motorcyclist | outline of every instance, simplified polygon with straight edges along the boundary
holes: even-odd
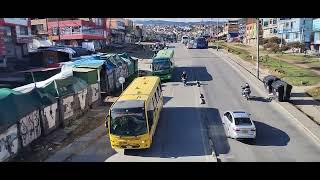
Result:
[[[181,76],[182,79],[187,79],[187,76],[186,71],[183,71],[182,75]]]
[[[251,92],[251,91],[250,87],[248,83],[247,82],[243,88],[242,86],[242,91],[243,89],[242,93],[243,95],[246,91],[249,95]]]
[[[186,71],[183,71],[182,76],[181,74],[181,78],[184,82],[186,85],[187,77]]]

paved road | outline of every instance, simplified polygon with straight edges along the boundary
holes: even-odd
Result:
[[[253,96],[256,96],[253,101],[246,101],[241,95],[241,85],[245,83],[246,79],[242,76],[229,64],[218,56],[206,49],[186,49],[181,44],[176,44],[175,53],[177,65],[173,82],[163,83],[165,105],[157,128],[153,145],[151,149],[145,150],[129,150],[116,152],[110,149],[109,140],[104,136],[97,139],[86,149],[73,155],[68,161],[104,161],[108,162],[115,161],[208,161],[215,162],[216,160],[212,155],[213,151],[218,156],[218,160],[223,162],[230,161],[320,161],[320,146],[301,128],[292,120],[288,114],[281,112],[263,99],[258,93],[257,87],[252,86]],[[242,142],[227,138],[221,123],[222,113],[227,110],[245,110],[250,112],[257,128],[257,139],[254,145],[247,142]],[[200,80],[203,84],[201,88],[190,85],[186,87],[183,86],[178,77],[184,69],[189,75],[189,80]],[[201,105],[199,97],[202,92],[206,99],[206,104]],[[214,150],[211,148],[213,141]]]

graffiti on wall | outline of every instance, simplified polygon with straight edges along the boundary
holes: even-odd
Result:
[[[40,118],[38,110],[36,110],[34,111],[21,119],[20,118],[19,124],[20,122],[20,134],[23,146],[27,146],[29,144],[34,140],[38,138],[41,134]]]
[[[18,149],[18,145],[17,128],[17,124],[14,125],[10,127],[10,128],[0,135],[0,162],[2,162],[4,161],[13,155],[17,153]]]
[[[49,129],[55,126],[56,122],[57,107],[57,103],[55,103],[49,106],[45,107],[43,112],[48,124],[48,127]]]
[[[99,87],[97,82],[96,84],[92,84],[91,86],[92,94],[92,101],[90,102],[94,102],[98,100],[99,98]]]
[[[83,110],[85,108],[86,102],[87,93],[87,89],[84,89],[80,94],[79,92],[78,96],[80,103],[81,110]]]
[[[65,108],[64,115],[64,119],[66,119],[74,115],[73,114],[72,104],[74,100],[73,96],[69,96],[69,97],[63,99],[63,105]]]

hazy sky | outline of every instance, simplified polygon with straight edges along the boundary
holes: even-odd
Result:
[[[218,18],[130,18],[128,19],[137,20],[163,20],[179,22],[201,22],[202,20],[205,21],[216,21]],[[219,20],[220,21],[224,21],[228,19],[235,19],[233,18],[219,18]]]

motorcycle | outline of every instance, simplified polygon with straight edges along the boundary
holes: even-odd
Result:
[[[182,81],[185,87],[187,85],[187,81],[186,78],[181,78]]]
[[[246,98],[246,100],[249,100],[250,99],[250,95],[251,93],[250,89],[244,89],[242,86],[242,96]]]

